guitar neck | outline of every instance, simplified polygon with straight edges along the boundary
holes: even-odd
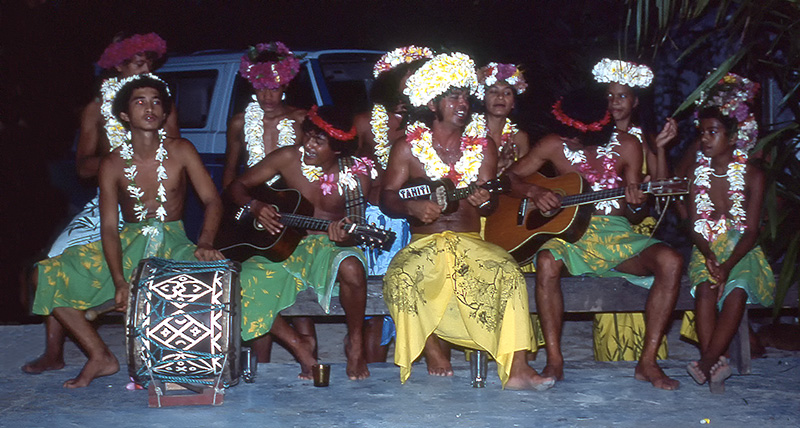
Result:
[[[471,184],[466,187],[456,189],[450,194],[448,194],[448,201],[455,201],[463,199],[468,197],[473,191],[479,187],[475,184]]]
[[[560,206],[565,207],[587,204],[608,200],[617,199],[625,196],[625,187],[620,187],[573,195],[564,197]],[[647,191],[649,188],[647,183],[640,183],[638,186],[640,190]]]
[[[331,222],[330,220],[320,219],[301,215],[285,213],[281,213],[279,220],[280,223],[292,227],[316,231],[326,231]]]

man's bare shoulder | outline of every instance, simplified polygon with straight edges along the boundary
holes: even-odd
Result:
[[[95,118],[98,120],[103,120],[102,111],[102,100],[96,98],[86,104],[82,112],[84,118]]]
[[[288,117],[298,123],[302,123],[304,121],[307,111],[304,109],[289,106],[289,111],[286,117]]]
[[[100,161],[99,175],[101,176],[110,175],[117,175],[122,173],[122,170],[125,165],[125,161],[120,155],[120,148],[116,149],[103,155]]]
[[[244,119],[245,113],[243,112],[239,112],[231,117],[228,122],[228,127],[229,129],[234,128],[243,128],[244,124]]]
[[[353,122],[359,134],[367,131],[371,131],[371,124],[370,126],[371,118],[371,113],[368,111],[357,114],[354,118]]]
[[[562,150],[564,142],[564,138],[557,134],[547,134],[538,140],[532,145],[532,149],[533,149],[540,153],[550,153]]]

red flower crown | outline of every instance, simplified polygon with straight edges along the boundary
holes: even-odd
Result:
[[[160,57],[164,55],[167,49],[165,41],[155,33],[149,33],[144,35],[136,34],[130,37],[111,44],[106,48],[97,63],[98,66],[104,69],[109,69],[121,64],[126,60],[135,56],[136,54],[144,52],[154,52]]]
[[[318,106],[314,105],[307,113],[307,117],[318,127],[325,131],[330,136],[341,141],[349,141],[354,139],[357,135],[355,125],[350,130],[346,132],[335,128],[330,124],[324,121],[318,114]]]
[[[611,113],[607,110],[604,117],[601,120],[587,124],[573,119],[566,115],[561,108],[563,97],[554,103],[552,111],[555,118],[564,125],[574,128],[584,133],[589,131],[593,132],[597,132],[603,129],[603,127],[609,123],[611,119]]]

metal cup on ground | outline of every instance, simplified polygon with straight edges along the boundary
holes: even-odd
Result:
[[[330,364],[316,364],[312,366],[312,370],[313,382],[315,387],[326,387],[329,385],[330,371]]]
[[[487,352],[483,350],[474,350],[470,358],[471,384],[473,388],[484,388],[486,380],[488,368]]]

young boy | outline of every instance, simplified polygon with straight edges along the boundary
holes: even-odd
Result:
[[[757,167],[747,163],[747,152],[741,148],[740,140],[755,140],[757,129],[753,116],[746,113],[747,107],[742,101],[733,100],[739,107],[729,109],[730,105],[706,107],[699,112],[700,148],[689,177],[692,182],[689,204],[689,214],[693,224],[692,238],[695,244],[689,266],[689,273],[696,299],[696,316],[695,323],[701,349],[701,360],[689,364],[686,369],[699,385],[708,381],[712,393],[724,393],[724,380],[731,375],[731,369],[723,355],[737,330],[747,303],[756,302],[766,306],[772,305],[775,285],[773,274],[760,247],[756,245],[764,187],[764,175]],[[739,123],[733,113],[740,114],[743,108],[747,118]]]
[[[117,310],[124,311],[128,303],[130,274],[141,259],[155,256],[183,260],[218,260],[224,257],[212,247],[221,215],[221,200],[193,145],[185,139],[166,137],[163,128],[172,106],[166,83],[151,74],[143,74],[123,79],[112,108],[113,113],[128,130],[130,138],[101,160],[99,175],[100,197],[101,241],[68,248],[62,255],[39,262],[37,293],[33,307],[34,313],[45,315],[52,314],[77,340],[89,358],[78,377],[63,383],[66,388],[85,387],[95,378],[112,374],[118,371],[120,364],[85,317],[83,311],[114,298]],[[197,247],[186,237],[181,220],[185,200],[186,176],[191,181],[205,207],[205,220]],[[126,222],[122,232],[118,230],[118,205]]]

